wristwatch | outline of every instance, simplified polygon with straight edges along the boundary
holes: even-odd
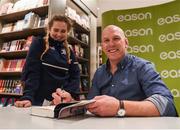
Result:
[[[125,116],[126,112],[124,107],[124,103],[121,99],[119,102],[119,109],[117,113],[118,116],[123,117]]]

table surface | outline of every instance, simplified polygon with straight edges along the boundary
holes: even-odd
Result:
[[[22,108],[10,107],[6,107],[4,108],[0,108],[0,127],[1,129],[6,128],[13,128],[17,129],[22,128],[26,129],[29,128],[48,128],[52,129],[56,128],[61,129],[67,129],[65,128],[72,129],[180,129],[180,118],[178,117],[144,117],[146,118],[138,117],[126,117],[122,118],[116,117],[97,117],[90,114],[89,114],[73,117],[62,119],[57,119],[47,118],[35,116],[30,115],[30,108]]]

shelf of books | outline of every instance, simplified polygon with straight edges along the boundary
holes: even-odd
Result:
[[[89,25],[81,25],[75,21],[73,21],[74,23],[73,27],[74,26],[77,30],[78,28],[79,32],[84,33],[90,33]],[[86,19],[87,19],[87,18],[86,17]]]
[[[81,95],[83,100],[84,97],[82,96],[87,96],[90,86],[90,20],[88,14],[87,14],[79,7],[71,1],[68,1],[67,4],[65,12],[66,16],[71,20],[73,24],[73,28],[69,34],[68,41],[70,43],[70,47],[74,52],[79,63],[80,72],[81,80],[80,88],[80,92],[79,94],[81,99]]]
[[[16,50],[14,51],[3,51],[5,52],[1,51],[0,53],[0,57],[3,57],[8,59],[13,58],[19,57],[23,58],[24,57],[25,58],[27,54],[28,50]]]
[[[41,5],[43,6],[27,9],[19,11],[14,11],[7,14],[5,13],[0,16],[0,21],[4,21],[4,22],[8,23],[12,22],[16,20],[23,19],[25,15],[29,13],[30,12],[35,12],[33,13],[40,15],[38,16],[43,16],[47,14],[48,14],[48,5]]]
[[[0,95],[4,95],[11,96],[22,96],[22,94],[10,93],[0,93]]]
[[[89,46],[90,45],[86,42],[81,41],[78,39],[72,36],[70,36],[69,35],[68,40],[71,44],[75,43],[79,43],[82,47],[86,47],[87,49]]]
[[[25,63],[25,58],[31,44],[33,35],[44,35],[45,33],[45,27],[48,21],[48,16],[49,4],[48,0],[33,0],[29,1],[25,0],[17,0],[15,3],[4,0],[4,2],[0,9],[0,106],[4,106],[13,105],[15,100],[17,100],[23,93],[23,88],[20,79],[22,72],[23,67]]]
[[[8,102],[10,97],[14,98],[16,94],[14,88],[19,87],[19,82],[21,75],[23,66],[25,62],[25,58],[31,44],[33,36],[40,35],[45,36],[45,27],[47,24],[50,16],[53,16],[55,12],[52,10],[59,10],[55,8],[50,5],[56,1],[52,0],[33,0],[29,1],[25,0],[18,0],[14,3],[8,1],[4,3],[4,4],[0,6],[0,64],[0,104],[5,101],[6,101],[3,106],[7,106],[7,102],[6,98],[8,95]],[[90,86],[90,21],[88,15],[83,12],[81,8],[73,6],[71,9],[70,5],[66,4],[65,10],[65,14],[68,18],[72,20],[73,26],[72,30],[69,35],[68,40],[69,44],[71,48],[74,52],[78,60],[81,73],[81,77],[80,94],[87,94]],[[23,88],[21,88],[21,93],[17,93],[21,96],[23,92]],[[74,3],[70,0],[67,0],[67,3]],[[11,80],[16,82],[10,83]],[[18,98],[16,96],[15,100]],[[60,4],[59,2],[56,4]],[[62,13],[57,11],[58,13]]]
[[[86,74],[81,74],[80,76],[85,78],[90,76]]]
[[[44,35],[45,34],[45,30],[44,27],[37,27],[35,28],[31,28],[23,30],[15,31],[10,31],[2,33],[0,33],[0,36],[1,40],[5,41],[14,40],[12,39],[17,39],[26,38],[31,35]]]
[[[1,71],[0,74],[2,76],[20,76],[22,72],[23,71]]]

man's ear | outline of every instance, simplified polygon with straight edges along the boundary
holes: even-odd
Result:
[[[103,42],[101,42],[102,53],[103,52],[105,52],[105,50]]]
[[[125,47],[126,48],[128,48],[129,43],[127,38],[125,38],[125,44],[126,42]]]

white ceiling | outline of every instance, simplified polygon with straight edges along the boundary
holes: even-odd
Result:
[[[148,6],[157,5],[173,1],[175,0],[97,0],[97,8],[99,8],[98,11],[98,16],[97,25],[100,26],[101,26],[101,14],[104,12],[111,10],[129,9],[134,8],[146,7]]]

